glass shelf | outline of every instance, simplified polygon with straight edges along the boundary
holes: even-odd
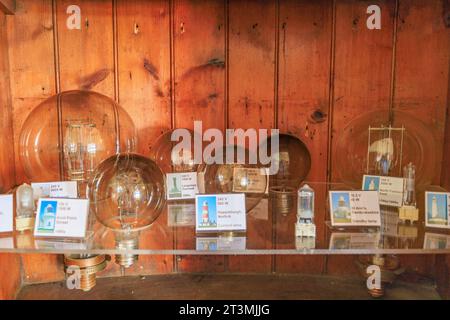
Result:
[[[316,238],[295,238],[296,200],[292,202],[294,207],[279,213],[275,202],[268,195],[247,215],[247,229],[246,233],[195,234],[195,220],[194,201],[170,202],[166,204],[163,212],[149,228],[139,233],[139,249],[116,249],[116,234],[96,221],[91,237],[83,242],[72,242],[34,237],[31,231],[0,234],[0,252],[19,253],[76,254],[125,254],[152,255],[351,255],[394,254],[450,254],[450,230],[424,227],[424,208],[423,201],[424,191],[446,191],[438,186],[430,186],[418,192],[418,204],[420,220],[412,224],[399,222],[396,208],[382,208],[382,218],[383,224],[381,228],[332,227],[329,221],[327,190],[350,190],[343,185],[307,182],[316,191],[316,224],[317,234]]]

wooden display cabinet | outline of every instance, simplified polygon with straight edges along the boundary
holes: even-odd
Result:
[[[149,1],[141,0],[0,0],[0,193],[6,193],[27,180],[18,156],[18,138],[22,124],[32,109],[45,99],[59,92],[75,89],[97,91],[119,102],[132,118],[138,131],[138,151],[146,155],[160,134],[172,128],[193,128],[193,120],[202,120],[204,128],[276,128],[300,138],[308,147],[313,162],[307,181],[339,182],[336,165],[336,139],[351,120],[363,113],[377,110],[387,122],[396,110],[418,117],[433,133],[437,162],[431,183],[450,190],[450,141],[449,72],[450,50],[449,4],[447,0],[381,0],[376,2],[381,9],[381,28],[370,29],[366,23],[372,13],[366,13],[372,1],[348,0],[253,1],[215,0],[208,1],[174,0]],[[285,274],[358,275],[353,255],[304,255],[300,254],[280,255],[275,252],[267,255],[180,255],[176,254],[142,255],[136,268],[129,271],[129,275],[196,273]],[[0,299],[14,299],[22,286],[36,283],[60,281],[64,279],[61,254],[22,253],[0,253],[0,281]],[[436,279],[441,297],[450,299],[450,251],[437,254],[422,254],[418,253],[401,255],[400,260],[405,270]],[[285,226],[270,214],[270,223],[257,221],[246,231],[252,245],[279,250]],[[191,248],[193,238],[192,231],[165,229],[174,249]],[[316,214],[316,224],[324,225],[328,218],[324,204]],[[120,274],[117,266],[111,262],[101,276],[112,277]],[[71,4],[80,7],[80,24],[68,19],[77,12],[67,9]],[[327,189],[317,187],[316,201],[326,204]],[[318,242],[325,243],[327,239],[326,228],[318,231]],[[149,239],[149,246],[162,240]]]

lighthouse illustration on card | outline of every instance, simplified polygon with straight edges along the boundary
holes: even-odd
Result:
[[[198,228],[209,228],[217,226],[217,200],[216,196],[200,196],[197,203],[198,209],[197,207],[198,216],[197,218],[200,223],[198,223]]]
[[[55,228],[55,224],[57,208],[57,201],[46,201],[42,200],[40,204],[39,210],[38,231],[51,233],[53,232]]]

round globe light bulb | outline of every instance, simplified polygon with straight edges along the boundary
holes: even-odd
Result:
[[[59,180],[67,180],[78,181],[82,197],[87,181],[91,178],[95,168],[101,161],[121,151],[133,151],[136,144],[136,132],[133,122],[125,110],[111,99],[97,92],[73,90],[60,93],[49,98],[43,102],[32,111],[23,124],[19,139],[19,155],[26,176],[33,182],[43,182]]]
[[[123,153],[108,158],[99,164],[95,171],[93,178],[89,186],[89,195],[91,211],[100,223],[115,232],[116,240],[116,246],[121,249],[138,249],[139,232],[147,228],[158,218],[165,204],[165,191],[164,174],[154,161],[141,155],[130,153]],[[116,262],[124,268],[130,267],[138,257],[132,254],[116,255]]]

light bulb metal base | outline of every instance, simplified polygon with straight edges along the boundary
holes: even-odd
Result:
[[[294,188],[286,186],[274,186],[269,189],[270,193],[270,197],[272,202],[272,208],[273,212],[280,213],[278,214],[286,215],[292,212],[294,207],[296,194],[296,190]]]
[[[129,253],[125,254],[120,254],[115,256],[115,260],[117,264],[121,266],[123,268],[128,268],[132,266],[138,259],[138,255],[132,254],[127,254]],[[116,240],[116,248],[120,250],[131,250],[138,249],[138,237],[136,236],[137,237],[132,237],[124,239]]]
[[[20,232],[22,232],[28,230],[33,230],[34,228],[34,222],[35,218],[33,217],[16,217],[15,221],[16,225],[16,230]]]
[[[104,255],[96,255],[84,257],[79,255],[65,255],[64,257],[65,271],[67,276],[67,269],[74,266],[79,268],[80,272],[80,277],[79,282],[80,286],[79,289],[86,292],[91,290],[96,284],[96,274],[106,268],[108,258]]]
[[[412,223],[419,220],[419,209],[414,206],[407,206],[405,205],[399,208],[399,219],[403,221],[409,220]]]

